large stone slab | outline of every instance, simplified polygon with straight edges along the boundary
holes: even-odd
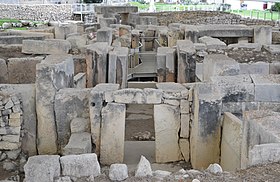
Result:
[[[63,155],[76,155],[80,154],[91,153],[92,151],[92,145],[91,138],[91,134],[86,132],[83,132],[79,133],[72,133],[68,143],[64,148],[63,151]]]
[[[101,136],[100,155],[100,160],[101,164],[108,165],[115,163],[121,163],[123,162],[124,154],[124,148],[125,126],[125,114],[126,108],[125,104],[109,103],[102,110]]]
[[[182,158],[180,149],[179,144],[179,135],[178,135],[180,127],[180,116],[179,107],[177,106],[172,106],[164,104],[160,104],[162,105],[154,105],[154,111],[155,133],[155,148],[156,162],[162,163],[163,162],[179,161]]]
[[[159,80],[163,82],[174,82],[175,80],[175,68],[176,64],[175,59],[175,49],[166,47],[158,47],[157,56],[157,71]]]
[[[223,126],[222,134],[221,151],[221,165],[224,171],[235,171],[241,168],[241,152],[242,132],[242,121],[232,114],[228,112],[224,113]]]
[[[84,118],[84,119],[89,121],[89,101],[90,89],[80,89],[66,88],[58,91],[55,96],[55,101],[54,105],[56,122],[57,138],[57,142],[59,151],[67,144],[71,134],[70,125],[71,121],[76,118]]]
[[[227,45],[223,42],[220,40],[219,39],[206,36],[205,36],[203,37],[202,37],[198,39],[200,43],[202,43],[206,44],[207,49],[210,50],[222,50],[227,49]]]
[[[92,153],[93,154],[72,155],[64,156],[60,158],[61,167],[62,175],[67,176],[79,178],[82,177],[88,177],[93,176],[95,177],[101,174],[100,170],[100,166],[96,154]]]
[[[60,171],[61,171],[59,158],[61,158],[57,155],[40,155],[36,156],[30,157],[29,158],[25,166],[24,167],[25,176],[25,180],[29,182],[39,182],[37,181],[44,182],[51,182],[55,180],[55,178],[60,176]]]
[[[207,81],[208,80],[209,80],[211,76],[229,76],[238,75],[240,70],[240,67],[238,63],[233,59],[228,57],[228,56],[221,54],[212,54],[205,56],[205,57],[203,61],[203,80]]]
[[[53,55],[49,56],[39,64],[36,65],[36,105],[37,117],[38,145],[38,150],[39,154],[53,154],[57,153],[57,136],[55,116],[54,107],[55,96],[58,90],[68,87],[73,87],[74,66],[72,57],[65,55]]]
[[[257,101],[266,102],[264,101],[271,102],[280,102],[280,91],[279,93],[280,87],[280,75],[274,74],[270,74],[272,75],[251,75],[252,80],[255,85],[255,100]]]
[[[24,40],[23,43],[22,48],[22,52],[28,54],[67,54],[71,48],[71,44],[68,41],[64,40],[60,40],[51,39],[42,41],[38,40]]]
[[[253,39],[254,43],[259,43],[263,45],[267,45],[272,44],[272,27],[270,26],[255,26],[254,29],[254,35]]]
[[[257,62],[255,63],[250,63],[252,64],[244,63],[239,63],[240,69],[239,75],[240,74],[260,74],[265,75],[269,74],[269,65],[270,65],[269,63],[261,62]]]
[[[178,61],[178,65],[177,82],[180,83],[184,83],[195,82],[195,75],[196,65],[196,61],[193,56],[195,53],[196,52],[193,43],[189,40],[178,40],[177,43],[177,51]]]
[[[171,82],[168,82],[164,83],[157,83],[156,86],[159,90],[162,90],[163,94],[163,98],[168,99],[180,99],[182,98],[187,99],[187,97],[185,96],[188,92],[188,90],[182,85],[178,83]]]
[[[265,45],[263,46],[265,50],[266,50],[272,54],[279,54],[280,52],[280,45],[276,45],[278,44],[274,45]]]

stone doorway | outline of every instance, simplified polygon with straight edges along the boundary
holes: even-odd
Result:
[[[127,104],[126,107],[125,135],[124,163],[129,164],[137,164],[142,154],[151,162],[155,162],[155,139],[154,116],[154,105],[150,104]]]

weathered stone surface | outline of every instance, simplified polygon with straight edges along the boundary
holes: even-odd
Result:
[[[36,73],[37,77],[36,82],[36,107],[38,123],[37,132],[38,130],[38,150],[39,154],[53,154],[57,152],[57,136],[55,116],[54,109],[54,104],[55,96],[58,90],[67,87],[73,87],[73,78],[74,70],[73,59],[69,56],[64,56],[52,55],[49,56],[39,64],[36,65]]]
[[[280,52],[280,45],[265,45],[263,46],[264,48],[265,49],[272,54],[279,54]]]
[[[71,45],[71,47],[72,51],[76,51],[77,50],[81,51],[81,49],[82,49],[86,46],[87,42],[87,35],[78,35],[80,34],[72,36],[71,36],[66,39]]]
[[[110,180],[115,181],[122,181],[126,179],[127,177],[128,179],[128,169],[126,165],[127,164],[112,164],[110,167],[109,172],[109,176]]]
[[[212,50],[220,50],[227,49],[227,45],[223,42],[216,38],[208,37],[209,36],[206,36],[199,38],[199,42],[202,43],[204,43],[209,51],[209,49]]]
[[[187,139],[179,139],[179,142],[180,150],[186,162],[189,162],[190,158],[190,147],[189,140]]]
[[[226,171],[235,171],[241,168],[241,152],[242,132],[242,121],[237,118],[237,117],[230,113],[226,112],[225,114],[224,112],[223,127],[222,133],[221,150],[221,164],[222,168]]]
[[[29,157],[29,158],[25,166],[24,167],[25,176],[25,180],[31,182],[36,182],[40,181],[45,182],[49,182],[54,181],[55,178],[60,176],[60,172],[61,170],[60,166],[59,157],[58,155],[52,155],[54,156],[48,155],[41,155],[37,156]]]
[[[270,143],[266,144],[256,145],[249,151],[249,162],[248,166],[252,166],[260,164],[265,164],[269,163],[278,162],[280,161],[280,143]]]
[[[72,133],[68,143],[64,148],[63,151],[63,155],[76,155],[80,154],[91,153],[92,151],[92,145],[91,138],[91,134],[86,132],[83,132],[79,133]]]
[[[138,162],[137,168],[135,174],[136,177],[142,177],[151,176],[153,175],[150,163],[144,156],[141,156],[139,163]]]
[[[251,75],[251,77],[255,85],[255,100],[258,101],[279,102],[280,100],[280,91],[279,93],[280,87],[280,75],[272,74],[270,75]]]
[[[129,104],[129,103],[142,104],[146,103],[146,96],[143,90],[142,89],[126,88],[128,89],[123,89],[115,91],[113,94],[114,101],[118,103],[122,103]]]
[[[275,61],[275,62],[270,63],[269,66],[269,74],[280,74],[280,62]]]
[[[25,40],[23,41],[22,52],[28,54],[67,54],[71,48],[71,44],[67,41],[65,40],[61,40],[49,39],[51,40],[46,40],[42,41],[38,40]]]
[[[265,75],[269,74],[269,63],[261,62],[258,62],[250,64],[244,63],[239,63],[240,69],[239,75],[240,74],[260,74]]]
[[[71,122],[70,126],[71,132],[71,133],[84,132],[88,132],[90,131],[90,127],[88,119],[80,118],[74,118]]]
[[[180,129],[180,137],[185,138],[189,138],[189,133],[190,133],[189,129],[190,119],[190,115],[188,114],[181,114],[180,125],[181,126]]]
[[[159,105],[154,105],[154,114],[155,130],[156,162],[166,162],[177,161],[181,159],[181,154],[178,142],[179,138],[178,134],[180,126],[180,115],[179,108],[175,106],[165,105],[167,104],[163,104]]]
[[[203,63],[203,80],[209,80],[211,76],[229,76],[238,75],[240,70],[239,64],[233,59],[221,54],[211,54],[213,55],[209,55],[205,56]]]
[[[73,120],[78,120],[82,117],[84,129],[86,129],[87,122],[89,122],[89,101],[90,89],[79,89],[65,88],[67,89],[62,89],[58,91],[55,97],[55,100],[54,107],[56,111],[55,114],[56,120],[57,134],[57,138],[58,136],[57,142],[59,146],[59,150],[60,150],[67,144],[70,137],[70,133],[72,132],[70,127],[72,119]],[[78,127],[78,126],[75,128],[73,132],[83,131],[76,128]],[[89,131],[89,123],[86,131]]]
[[[218,164],[216,163],[212,164],[211,163],[207,169],[210,173],[217,174],[224,172],[223,171],[222,167]]]
[[[259,43],[263,45],[267,45],[272,44],[272,27],[270,26],[255,26],[254,29],[254,34],[253,38],[254,43]]]
[[[55,34],[55,39],[64,39],[62,40],[66,39],[67,35],[73,33],[77,33],[77,24],[71,23],[60,23],[54,26],[55,28],[54,32]]]
[[[73,177],[78,177],[76,178],[93,176],[95,177],[101,174],[100,170],[100,166],[98,162],[97,155],[93,153],[92,154],[72,155],[64,156],[60,158],[61,167],[62,173],[62,175]]]
[[[149,104],[158,104],[162,102],[162,90],[150,88],[144,88],[144,93],[146,96],[146,103]]]
[[[111,45],[112,43],[112,36],[113,30],[110,28],[102,28],[98,30],[97,33],[97,42],[105,42],[109,44],[107,45]]]
[[[249,49],[255,51],[261,51],[262,45],[258,43],[240,43],[236,44],[232,44],[228,45],[228,48],[231,49]]]
[[[125,114],[126,108],[125,104],[109,103],[102,110],[101,136],[100,153],[100,162],[103,164],[107,164],[107,165],[115,163],[121,163],[123,162],[124,154],[124,150],[125,118]]]
[[[170,173],[172,172],[160,170],[157,170],[153,172],[154,177],[159,180],[162,180],[166,177],[172,174]]]
[[[178,83],[168,82],[170,83],[157,83],[156,86],[158,89],[162,90],[163,94],[163,98],[168,99],[181,99],[182,97],[182,91],[187,92],[187,89],[185,87]]]
[[[0,141],[0,149],[5,150],[15,150],[19,148],[20,147],[20,143],[13,143],[5,141]]]
[[[8,70],[7,65],[5,60],[0,58],[0,82],[1,84],[8,83]]]
[[[74,76],[74,87],[80,89],[86,88],[86,73],[78,73],[78,74]]]

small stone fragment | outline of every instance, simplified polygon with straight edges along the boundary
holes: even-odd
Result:
[[[141,156],[140,162],[138,163],[136,173],[135,171],[135,176],[138,177],[142,177],[151,176],[153,175],[150,163],[144,156]]]

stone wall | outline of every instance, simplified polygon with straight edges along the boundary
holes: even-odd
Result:
[[[71,9],[71,5],[70,4],[58,5],[12,5],[0,4],[0,17],[5,19],[9,19],[30,20],[38,21],[51,20],[58,20],[63,21],[61,20],[71,19],[72,15]]]
[[[202,24],[236,24],[257,25],[267,25],[274,26],[276,22],[272,21],[268,21],[252,19],[245,19],[238,15],[228,13],[224,12],[212,11],[180,11],[178,12],[170,12],[148,13],[140,13],[140,16],[156,16],[158,20],[158,24],[167,26],[171,23],[176,23],[191,24],[195,25]]]

